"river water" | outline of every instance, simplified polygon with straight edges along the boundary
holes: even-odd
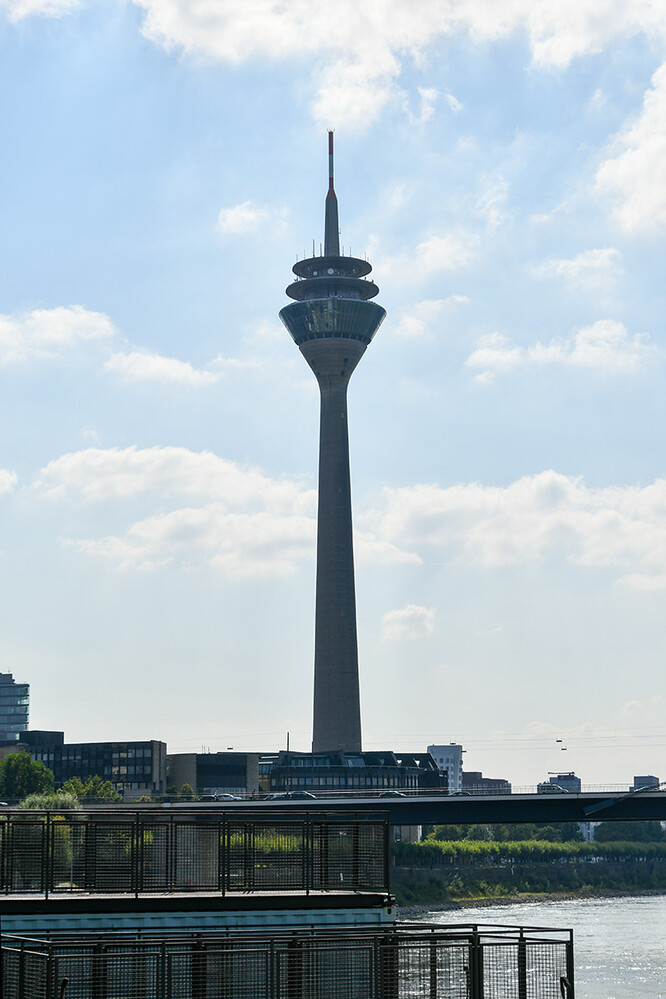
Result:
[[[666,896],[639,896],[588,900],[539,901],[493,907],[467,908],[453,912],[430,913],[425,919],[430,922],[444,923],[463,922],[570,928],[574,929],[574,950],[576,999],[666,999]]]

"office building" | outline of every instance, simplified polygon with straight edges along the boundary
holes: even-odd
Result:
[[[183,753],[167,755],[167,785],[178,790],[184,785],[189,785],[196,793],[217,794],[231,794],[243,797],[255,795],[259,790],[258,767],[260,754],[254,753],[218,752],[214,753]]]
[[[434,759],[428,754],[400,754],[389,751],[379,751],[355,753],[332,752],[315,754],[281,751],[271,762],[268,778],[268,790],[275,792],[293,790],[304,790],[324,794],[328,792],[380,792],[384,790],[405,790],[432,789],[446,790],[446,778],[438,769]]]
[[[448,782],[448,787],[450,791],[459,791],[462,787],[462,775],[463,769],[462,764],[463,746],[453,743],[441,745],[428,745],[427,752],[432,755],[440,770],[447,772]]]
[[[157,740],[68,744],[63,741],[46,743],[39,739],[32,745],[30,739],[31,733],[26,733],[25,746],[35,760],[41,761],[53,772],[56,788],[75,776],[85,782],[88,777],[97,775],[105,781],[110,781],[116,790],[129,800],[145,795],[166,794],[166,744]]]
[[[361,728],[352,529],[352,519],[347,410],[347,389],[351,376],[385,316],[385,310],[369,300],[378,294],[379,288],[366,278],[372,267],[366,260],[343,255],[340,248],[337,201],[333,179],[333,133],[329,132],[329,185],[325,205],[325,230],[323,252],[295,263],[293,271],[297,279],[285,291],[294,302],[280,310],[280,317],[318,380],[321,401],[320,422],[313,733],[312,753],[361,752]]]
[[[468,791],[472,794],[511,794],[511,785],[508,780],[500,778],[492,778],[484,777],[482,772],[463,771],[462,776],[462,790]]]
[[[0,672],[0,742],[18,742],[28,728],[29,704],[29,683],[16,683],[11,672],[5,673]]]

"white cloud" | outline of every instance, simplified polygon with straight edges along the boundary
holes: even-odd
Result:
[[[472,483],[445,488],[435,485],[419,485],[407,488],[386,490],[386,508],[372,523],[376,536],[389,541],[405,551],[416,551],[426,559],[454,555],[487,568],[557,556],[579,566],[612,567],[623,584],[636,588],[666,588],[666,478],[647,486],[588,488],[581,479],[547,471],[520,479],[503,488]]]
[[[354,549],[356,566],[364,567],[370,565],[392,565],[409,563],[414,564],[419,564],[423,561],[417,553],[404,551],[388,541],[379,539],[370,532],[363,532],[354,530]]]
[[[451,93],[447,93],[445,97],[447,104],[452,112],[456,114],[462,111],[463,107],[462,103]]]
[[[128,382],[153,382],[185,385],[191,387],[196,387],[213,384],[219,380],[220,373],[195,369],[190,363],[144,351],[134,351],[129,353],[117,353],[111,356],[105,364],[105,370],[118,375]]]
[[[34,360],[54,358],[81,343],[110,339],[116,333],[111,320],[104,314],[87,310],[78,304],[70,307],[59,307],[48,310],[40,309],[14,316],[0,315],[0,366]]]
[[[121,568],[151,569],[173,561],[189,564],[204,560],[232,576],[283,575],[294,572],[300,563],[314,558],[316,491],[297,481],[266,476],[258,469],[239,465],[208,452],[193,452],[178,447],[155,447],[147,449],[130,448],[120,449],[91,448],[62,456],[42,469],[34,485],[48,499],[112,504],[144,497],[159,507],[159,511],[131,524],[123,533],[92,539],[68,541],[84,554],[108,559]],[[400,551],[393,543],[366,532],[356,537],[360,563],[385,564],[421,561],[417,555]]]
[[[419,104],[419,110],[416,114],[411,111],[409,105],[409,101],[405,100],[404,105],[407,114],[412,124],[419,125],[423,125],[432,118],[435,109],[435,105],[438,98],[438,91],[434,88],[428,88],[418,87],[417,91],[420,99]]]
[[[322,66],[317,94],[312,103],[312,113],[317,123],[327,128],[332,128],[342,125],[348,130],[363,131],[378,119],[388,103],[399,98],[404,99],[404,94],[395,81],[400,71],[400,63],[388,49],[380,46],[369,58],[354,59],[347,56],[333,59],[330,64]]]
[[[430,332],[440,319],[443,311],[447,306],[455,304],[464,304],[469,301],[466,296],[452,295],[445,299],[429,300],[424,300],[415,304],[409,312],[400,319],[396,329],[396,335],[406,339],[417,339]]]
[[[5,469],[0,469],[0,495],[1,495],[11,492],[15,487],[18,480],[18,476],[15,472]]]
[[[267,220],[269,216],[268,209],[255,206],[249,200],[229,208],[222,209],[219,213],[217,223],[218,230],[223,234],[240,235],[257,229],[261,223]]]
[[[475,213],[485,220],[489,232],[493,231],[506,221],[509,216],[505,206],[508,199],[508,185],[504,177],[498,177],[490,181],[486,189],[478,199],[475,206]]]
[[[120,569],[153,569],[177,560],[188,565],[204,558],[228,575],[235,577],[282,576],[293,574],[301,562],[312,560],[315,543],[315,521],[310,517],[299,515],[280,515],[266,510],[249,513],[229,511],[223,503],[212,503],[197,507],[189,507],[151,516],[132,525],[123,537],[111,536],[96,540],[69,542],[84,554],[108,559]]]
[[[628,3],[624,0],[519,0],[503,3],[492,0],[386,0],[358,4],[357,0],[340,0],[333,6],[314,5],[305,0],[245,0],[241,7],[229,0],[133,0],[145,13],[143,29],[145,36],[164,47],[234,64],[252,59],[303,60],[315,65],[312,111],[319,124],[364,128],[372,124],[390,101],[405,101],[397,82],[405,59],[420,61],[428,48],[442,39],[467,35],[473,42],[490,43],[522,31],[528,36],[534,64],[543,67],[564,67],[577,57],[601,51],[615,39],[643,33],[650,37],[665,37],[666,7],[664,0],[654,0],[650,3]]]
[[[374,269],[384,283],[389,281],[396,285],[416,283],[426,280],[436,274],[465,268],[472,260],[479,243],[478,236],[467,232],[451,232],[443,236],[433,235],[422,240],[411,253],[382,257],[375,242],[373,250]]]
[[[591,293],[607,292],[622,271],[619,263],[621,255],[617,249],[609,247],[584,251],[570,259],[558,259],[549,261],[536,268],[536,274],[546,277],[561,277],[571,284]]]
[[[220,457],[209,451],[195,452],[179,447],[156,447],[142,449],[132,446],[124,449],[91,448],[63,455],[43,468],[36,479],[35,488],[51,499],[70,499],[92,502],[130,498],[153,492],[166,496],[198,496],[205,499],[217,499],[243,507],[255,503],[271,505],[273,509],[290,512],[313,512],[317,493],[289,479],[271,479],[255,468],[244,466]]]
[[[59,17],[72,11],[80,6],[80,0],[0,0],[0,10],[6,10],[8,21],[15,23],[29,16],[38,15],[49,17]]]
[[[666,225],[666,177],[664,171],[666,156],[666,62],[653,75],[651,88],[645,93],[642,110],[638,117],[616,137],[609,154],[597,170],[596,183],[598,191],[612,200],[614,217],[626,232],[661,232]]]
[[[579,329],[566,339],[554,339],[545,344],[537,343],[528,347],[516,345],[499,333],[490,334],[481,338],[476,348],[466,361],[466,366],[480,370],[475,380],[485,383],[491,382],[496,375],[521,367],[556,364],[592,370],[607,374],[620,374],[637,371],[647,363],[661,357],[658,348],[651,344],[646,334],[629,335],[624,325],[617,321],[607,319]]]
[[[436,619],[436,611],[432,608],[410,604],[403,608],[390,611],[384,614],[382,620],[382,635],[383,639],[392,641],[397,640],[425,638],[433,632]]]

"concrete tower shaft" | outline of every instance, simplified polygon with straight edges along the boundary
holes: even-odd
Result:
[[[338,207],[333,182],[333,134],[329,132],[329,186],[326,199],[324,253],[298,262],[292,269],[297,278],[285,291],[295,301],[281,310],[280,317],[317,378],[321,397],[319,468],[313,738],[312,752],[361,751],[361,734],[349,454],[347,407],[347,387],[352,373],[385,316],[385,309],[367,300],[378,294],[377,285],[365,279],[372,269],[368,261],[339,254]]]

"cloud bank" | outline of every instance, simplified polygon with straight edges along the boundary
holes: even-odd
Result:
[[[78,304],[70,307],[59,307],[48,310],[38,309],[14,316],[0,315],[0,366],[37,360],[54,359],[83,343],[97,341],[107,341],[114,335],[115,329],[110,319],[104,314],[87,310]]]
[[[666,177],[663,166],[666,158],[666,62],[653,75],[651,88],[646,92],[640,114],[616,136],[607,158],[600,164],[596,177],[596,185],[599,192],[610,199],[613,205],[613,215],[622,229],[629,233],[653,233],[662,231],[666,225]]]
[[[559,365],[585,369],[612,375],[634,372],[662,356],[659,349],[649,342],[647,334],[636,334],[631,337],[622,322],[606,319],[576,330],[570,337],[563,339],[556,338],[545,344],[539,343],[526,347],[520,346],[498,333],[486,335],[480,339],[477,347],[465,362],[468,367],[479,370],[474,380],[484,383],[492,382],[497,375],[530,366]]]
[[[615,577],[636,589],[666,589],[666,478],[645,486],[590,488],[580,479],[549,471],[523,477],[504,488],[473,483],[443,488],[437,485],[422,485],[386,491],[386,507],[373,523],[376,535],[407,551],[416,551],[427,559],[456,558],[486,569],[554,557],[581,567],[607,567],[613,569]]]
[[[161,47],[232,64],[254,59],[315,61],[312,113],[320,124],[363,128],[375,121],[390,101],[405,101],[398,82],[404,59],[422,60],[431,44],[462,36],[478,43],[494,42],[524,31],[529,43],[534,64],[543,68],[565,67],[578,57],[601,51],[615,39],[641,34],[663,38],[666,31],[666,4],[661,0],[646,4],[628,4],[619,0],[561,0],[556,5],[549,0],[513,0],[510,4],[491,0],[381,0],[374,0],[360,5],[353,0],[341,0],[333,6],[313,5],[306,0],[294,0],[287,4],[274,0],[246,0],[242,7],[229,0],[133,0],[144,11],[143,34]],[[419,120],[427,120],[435,96],[427,93]]]
[[[145,382],[172,384],[178,384],[188,387],[198,387],[213,384],[219,380],[222,373],[196,369],[188,362],[141,350],[127,353],[120,352],[111,356],[104,365],[105,370],[121,377],[124,381],[132,383]]]
[[[436,619],[436,613],[434,609],[412,604],[408,604],[403,608],[390,611],[384,614],[382,620],[382,636],[384,640],[393,641],[420,639],[433,633]]]
[[[0,0],[0,11],[5,10],[8,20],[14,24],[27,17],[37,15],[49,17],[60,17],[73,11],[80,6],[80,0]]]
[[[121,569],[151,569],[174,561],[188,565],[204,561],[233,577],[282,576],[293,574],[301,563],[314,558],[316,492],[297,481],[266,476],[260,470],[237,464],[208,452],[194,452],[179,447],[155,447],[147,449],[133,447],[122,449],[91,448],[61,456],[41,470],[33,486],[46,499],[117,507],[142,497],[158,510],[132,524],[120,534],[110,534],[98,539],[68,540],[83,554],[105,558]],[[403,552],[389,540],[376,538],[370,531],[357,535],[359,563],[386,564],[420,561],[419,555]]]
[[[119,532],[70,541],[84,554],[105,558],[121,568],[151,568],[174,561],[182,565],[206,562],[233,576],[285,576],[314,557],[316,491],[297,481],[269,476],[206,451],[194,452],[178,447],[129,448],[121,449],[91,448],[61,456],[41,470],[32,487],[47,500],[76,503],[130,523]],[[551,471],[523,477],[504,487],[470,483],[445,488],[435,484],[384,490],[382,506],[358,515],[363,529],[355,536],[360,565],[382,565],[459,560],[482,571],[552,558],[580,568],[601,567],[611,570],[612,577],[636,589],[666,589],[666,478],[645,486],[588,488],[582,479]],[[390,639],[429,632],[435,619],[429,610],[411,604],[387,617],[384,629]],[[10,490],[17,480],[14,472],[0,473],[0,489]],[[152,511],[134,521],[132,515],[138,498]]]

